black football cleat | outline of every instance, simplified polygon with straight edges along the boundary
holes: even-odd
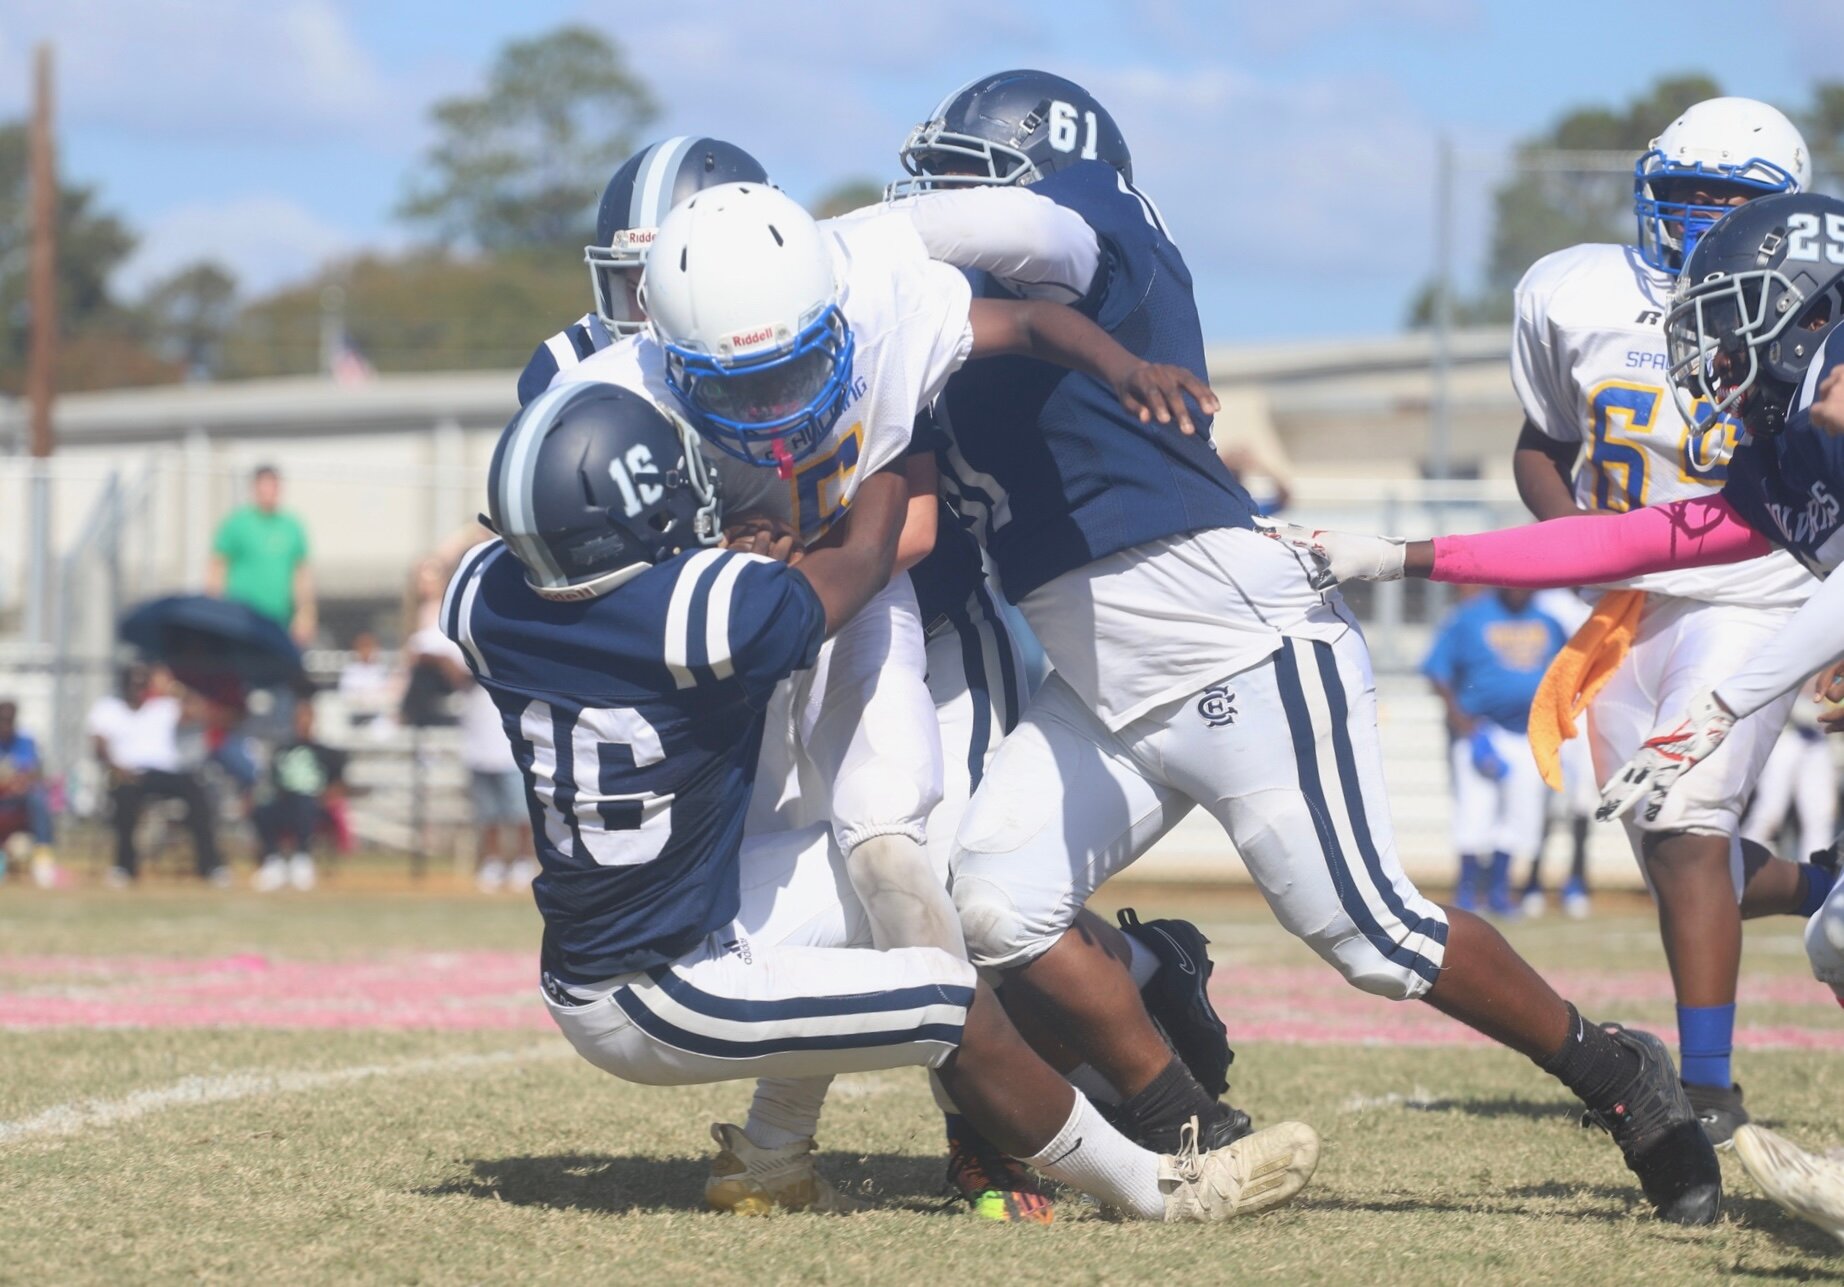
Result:
[[[1136,1123],[1114,1123],[1133,1143],[1156,1154],[1172,1154],[1181,1151],[1187,1129],[1195,1122],[1197,1126],[1196,1146],[1201,1153],[1224,1147],[1253,1133],[1253,1125],[1248,1114],[1224,1102],[1215,1102],[1209,1114],[1166,1127],[1142,1126]]]
[[[1703,1130],[1714,1146],[1721,1148],[1731,1145],[1736,1128],[1751,1121],[1743,1102],[1743,1091],[1738,1083],[1725,1088],[1685,1082],[1684,1090]]]
[[[1234,1058],[1224,1023],[1214,1011],[1207,988],[1214,967],[1205,950],[1209,941],[1191,922],[1169,918],[1142,923],[1130,907],[1118,913],[1119,927],[1160,958],[1160,970],[1141,992],[1144,1004],[1196,1081],[1214,1100],[1228,1091],[1227,1071]]]
[[[1638,1055],[1642,1069],[1611,1108],[1585,1112],[1582,1123],[1607,1130],[1621,1150],[1628,1168],[1638,1177],[1645,1194],[1665,1221],[1678,1224],[1707,1226],[1720,1215],[1722,1191],[1720,1168],[1714,1149],[1684,1091],[1665,1045],[1655,1035],[1610,1023],[1601,1025],[1604,1031]]]

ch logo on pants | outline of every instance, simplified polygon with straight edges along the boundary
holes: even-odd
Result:
[[[1235,723],[1237,715],[1234,693],[1225,686],[1218,685],[1207,689],[1199,700],[1197,710],[1209,727],[1219,727]]]

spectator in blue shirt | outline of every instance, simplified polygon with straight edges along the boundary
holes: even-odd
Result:
[[[1484,591],[1456,607],[1441,626],[1422,670],[1444,702],[1451,740],[1454,839],[1461,861],[1455,905],[1471,910],[1483,899],[1489,912],[1506,917],[1515,913],[1510,874],[1514,857],[1535,858],[1543,838],[1547,793],[1526,738],[1531,703],[1548,665],[1567,639],[1556,619],[1533,607],[1531,591],[1499,588]]]
[[[12,699],[0,700],[0,815],[10,815],[23,822],[23,833],[30,836],[34,849],[32,856],[34,869],[42,869],[51,862],[54,838],[50,808],[43,781],[41,760],[35,740],[17,728],[17,705]],[[4,871],[4,860],[0,858],[0,872]]]

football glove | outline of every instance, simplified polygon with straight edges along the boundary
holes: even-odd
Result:
[[[1497,751],[1487,730],[1479,727],[1469,737],[1469,753],[1474,770],[1490,781],[1499,781],[1505,778],[1509,771],[1509,767]]]
[[[1708,689],[1692,700],[1687,716],[1674,727],[1648,738],[1633,757],[1616,772],[1603,791],[1595,817],[1603,822],[1615,818],[1645,799],[1640,815],[1648,823],[1656,819],[1671,788],[1681,775],[1719,749],[1737,720]]]
[[[1406,542],[1400,539],[1353,534],[1306,527],[1290,523],[1276,523],[1263,527],[1265,533],[1296,551],[1308,565],[1309,582],[1315,590],[1327,590],[1346,580],[1391,581],[1403,578]]]

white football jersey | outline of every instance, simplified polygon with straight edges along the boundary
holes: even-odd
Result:
[[[1631,246],[1585,243],[1539,259],[1517,286],[1511,367],[1514,386],[1528,420],[1549,437],[1583,447],[1575,475],[1575,500],[1585,510],[1614,512],[1719,492],[1727,478],[1727,449],[1714,469],[1701,470],[1689,451],[1689,434],[1669,385],[1663,320],[1676,278],[1648,268]],[[1778,552],[1747,563],[1653,574],[1623,584],[1674,597],[1758,607],[1794,607],[1808,597],[1815,583],[1788,553]]]
[[[967,358],[971,349],[970,286],[960,271],[933,260],[908,217],[867,212],[819,224],[832,240],[841,293],[840,307],[853,335],[854,351],[850,398],[825,440],[784,478],[776,469],[751,465],[706,444],[706,454],[719,476],[726,513],[765,512],[793,526],[807,542],[824,533],[848,508],[861,479],[900,460],[908,450],[914,420]],[[555,383],[612,382],[644,393],[661,405],[679,411],[677,398],[665,381],[664,352],[648,333],[619,342],[558,375]]]

